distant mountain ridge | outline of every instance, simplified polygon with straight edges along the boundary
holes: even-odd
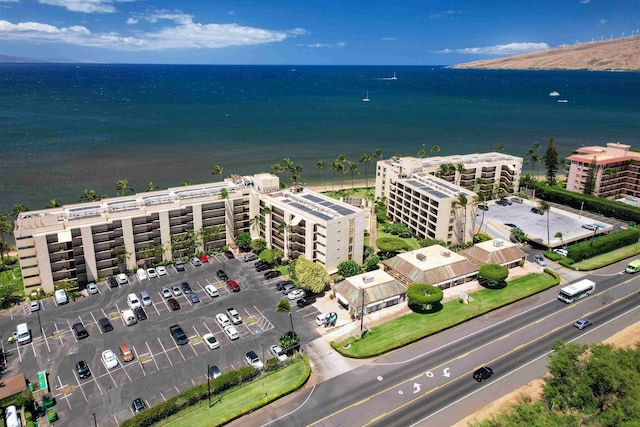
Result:
[[[614,40],[587,42],[574,45],[570,45],[539,51],[490,60],[483,60],[453,65],[448,68],[467,69],[502,69],[535,70],[582,70],[605,71],[640,71],[640,36],[634,36]]]

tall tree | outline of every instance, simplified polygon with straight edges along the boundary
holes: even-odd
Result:
[[[460,162],[455,165],[455,169],[457,173],[456,175],[455,182],[456,185],[460,185],[462,173],[464,172],[465,168],[464,164]]]
[[[101,196],[97,194],[96,190],[90,189],[84,189],[80,196],[80,201],[90,202],[94,201],[98,201],[101,200]]]
[[[435,153],[439,153],[441,150],[439,145],[436,145],[431,148],[431,152]]]
[[[129,181],[125,179],[121,179],[116,182],[116,194],[119,196],[126,196],[131,194],[134,193],[134,189],[129,186],[128,182]]]
[[[49,201],[49,203],[44,207],[47,208],[55,208],[60,207],[60,205],[56,199],[53,199]]]
[[[341,175],[341,190],[345,189],[344,188],[343,184],[344,178],[345,168],[344,164],[336,159],[332,164],[331,169],[332,167],[332,170]]]
[[[17,218],[20,213],[25,212],[29,210],[24,204],[15,204],[12,209],[12,216],[16,218]]]
[[[316,168],[319,172],[320,170],[321,178],[322,182],[323,182],[324,189],[326,192],[326,184],[324,178],[323,173],[327,168],[325,161],[321,160],[316,163]]]
[[[212,169],[212,170],[211,174],[214,175],[222,176],[224,170],[223,166],[219,165],[214,165]]]
[[[505,147],[505,144],[503,143],[499,143],[497,146],[498,150],[501,152],[503,152]]]
[[[418,151],[417,156],[418,158],[422,158],[425,157],[426,153],[427,152],[423,149],[422,149]]]
[[[383,157],[382,151],[380,149],[376,149],[373,153],[373,156],[379,158],[377,159],[382,160],[382,155]]]
[[[550,247],[550,218],[549,220],[550,212],[550,207],[549,203],[543,200],[541,200],[538,205],[538,209],[546,213],[547,219],[547,248],[549,251]]]
[[[301,174],[303,170],[303,169],[302,165],[298,164],[292,164],[289,169],[290,173],[290,177],[293,185],[298,184],[301,180]]]
[[[149,192],[158,190],[158,186],[157,186],[152,182],[150,181],[147,186],[147,190],[145,191]]]
[[[354,174],[356,174],[358,173],[358,169],[356,164],[353,162],[349,161],[347,165],[347,172],[351,174],[352,190],[354,189]]]
[[[535,176],[538,177],[538,171],[537,164],[540,160],[540,151],[541,145],[539,141],[535,141],[532,146],[532,150],[534,150],[534,155],[532,159],[532,160],[534,164],[534,168]]]
[[[586,195],[592,195],[595,189],[596,182],[596,178],[597,164],[595,155],[591,162],[588,170],[586,175],[582,193]]]
[[[557,183],[557,179],[556,177],[558,168],[560,163],[555,142],[553,136],[549,141],[545,155],[544,161],[546,168],[546,174],[547,184],[550,186],[555,186]]]
[[[482,206],[486,206],[487,198],[487,194],[483,191],[479,191],[481,192],[477,192],[473,199],[472,204],[476,206],[480,205]],[[481,208],[482,212],[481,217],[481,221],[479,226],[478,231],[479,232],[474,235],[474,238],[479,234],[482,228],[484,221],[485,214],[485,210]]]
[[[468,199],[464,193],[459,193],[455,199],[453,203],[454,208],[460,207],[464,209],[464,215],[462,225],[462,236],[461,240],[462,242],[461,246],[465,246],[465,230],[467,218],[467,207],[469,202]]]
[[[371,156],[367,154],[363,154],[360,158],[360,162],[364,164],[365,170],[366,187],[368,188],[368,169],[369,165],[372,161],[373,160]]]

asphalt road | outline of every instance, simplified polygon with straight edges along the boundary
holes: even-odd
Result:
[[[600,328],[621,313],[640,307],[640,297],[637,293],[640,277],[620,274],[624,263],[609,268],[610,273],[591,277],[597,283],[596,294],[570,305],[556,300],[558,289],[552,289],[511,305],[387,355],[373,360],[365,365],[300,392],[287,401],[241,420],[243,426],[286,426],[295,425],[336,426],[391,425],[406,426],[417,422],[421,425],[452,424],[475,410],[468,402],[505,393],[501,384],[524,371],[530,371],[532,379],[540,376],[539,368],[534,372],[531,367],[548,353],[553,342],[557,339],[568,341],[590,335],[597,336]],[[496,375],[484,383],[478,383],[470,376],[477,367],[489,365],[494,369]],[[594,321],[594,326],[581,331],[571,325],[576,319],[585,315]],[[611,322],[621,329],[627,326],[624,316]],[[446,409],[449,416],[443,419],[439,414]],[[637,321],[637,311],[631,314]]]
[[[55,407],[60,419],[56,426],[93,426],[93,415],[99,427],[114,426],[132,416],[131,401],[139,396],[149,405],[157,404],[196,384],[206,382],[207,364],[216,365],[224,372],[243,366],[245,353],[253,349],[263,360],[270,357],[269,346],[276,343],[280,335],[290,328],[289,316],[273,311],[283,294],[275,290],[276,279],[265,281],[262,273],[256,273],[252,262],[245,263],[237,259],[227,260],[220,254],[199,268],[187,263],[187,271],[179,273],[171,266],[167,268],[168,275],[139,282],[134,275],[129,277],[130,284],[110,289],[105,282],[98,283],[100,294],[86,296],[64,306],[56,306],[53,298],[44,299],[42,311],[30,313],[26,304],[2,313],[0,328],[8,365],[2,376],[10,376],[21,372],[34,383],[37,372],[46,368],[52,393],[58,403]],[[126,295],[134,291],[138,294],[143,288],[149,292],[154,304],[145,308],[148,319],[126,327],[118,313],[127,308]],[[294,305],[292,309],[295,329],[305,343],[318,337],[314,321],[317,311],[312,305],[300,310]],[[160,292],[161,287],[187,281],[202,301],[193,305],[184,295],[175,296],[182,307],[179,311],[171,311]],[[243,318],[243,324],[236,326],[241,338],[230,341],[214,318],[217,313],[224,313],[229,306],[237,309]],[[17,324],[26,321],[31,329],[34,342],[21,346],[6,343]],[[241,285],[241,291],[233,294],[217,278],[215,272],[221,268]],[[179,324],[190,338],[188,345],[178,346],[169,334],[169,325]],[[111,348],[119,357],[119,367],[108,370],[101,360],[101,352]],[[118,345],[125,341],[137,355],[134,361],[125,363],[118,354]],[[89,379],[79,379],[74,368],[78,360],[86,360],[93,374]],[[77,322],[83,322],[89,334],[88,338],[77,340],[70,327]],[[213,333],[222,346],[211,351],[200,338],[207,332]],[[96,323],[102,317],[110,317],[114,330],[103,334]],[[213,284],[219,289],[220,297],[210,298],[203,289],[208,284]],[[45,336],[39,332],[41,324]]]

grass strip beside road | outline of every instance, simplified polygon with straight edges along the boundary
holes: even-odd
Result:
[[[243,384],[211,397],[212,404],[210,408],[207,399],[185,409],[158,423],[153,425],[158,426],[186,427],[199,426],[220,426],[262,407],[302,387],[308,379],[311,371],[308,358],[305,356],[288,366],[272,373],[263,374],[251,383]]]
[[[436,312],[423,314],[413,312],[372,328],[363,338],[353,337],[340,342],[332,342],[332,347],[344,356],[354,358],[367,358],[376,356],[407,345],[428,336],[459,324],[468,320],[550,288],[559,283],[559,278],[547,273],[529,275],[510,281],[506,287],[501,289],[483,289],[471,294],[472,301],[466,304],[461,303],[457,300],[450,301],[442,305],[442,309]]]
[[[593,257],[580,262],[572,263],[570,267],[579,271],[591,271],[620,261],[640,254],[640,242],[632,245],[627,246],[599,255]]]

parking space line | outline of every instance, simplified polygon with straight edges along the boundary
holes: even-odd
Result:
[[[76,374],[77,373],[73,372],[74,377],[76,380],[78,384],[76,388],[79,388],[81,391],[86,402],[88,402],[88,400],[86,394],[85,394],[79,379]]]
[[[51,351],[50,346],[49,346],[47,337],[43,330],[41,330],[41,335],[46,345],[49,352],[50,353]]]
[[[71,405],[68,398],[69,394],[63,392],[62,394],[62,398],[66,401],[69,408],[70,409],[71,409]],[[57,378],[59,385],[59,389],[63,391],[66,386],[67,388],[67,384],[63,385],[61,381],[59,376],[55,377]]]
[[[16,350],[18,353],[19,357],[19,361],[22,362],[22,359],[19,345],[18,344],[17,340],[13,340],[15,341]]]
[[[151,359],[154,363],[156,367],[157,370],[159,370],[159,367],[156,361],[155,362],[155,358],[149,347],[148,343],[145,340],[145,345],[146,345],[149,351],[149,354]]]
[[[169,361],[171,366],[173,366],[173,364],[170,357],[168,356],[167,351],[161,341],[159,337],[157,339],[159,343],[162,348],[165,355],[167,357]]]
[[[100,392],[101,395],[105,395],[104,394],[100,386],[99,385],[99,381],[98,383],[97,378],[94,377],[93,381],[94,381],[97,387]]]
[[[114,379],[113,378],[112,374],[111,376],[111,371],[107,368],[105,364],[103,362],[103,365],[107,371],[107,375],[109,376],[113,383],[115,388],[118,388],[118,386]]]
[[[130,383],[131,381],[132,383],[132,380],[127,371],[128,370],[126,370],[124,365],[120,365],[122,366],[122,369],[127,377]]]
[[[60,344],[63,345],[62,337],[62,333],[58,328],[56,323],[54,323],[55,328],[56,330],[56,334],[57,334],[60,341]]]
[[[34,343],[32,338],[32,340],[30,344],[28,344],[32,347],[33,353],[35,358],[37,358],[37,356]]]

